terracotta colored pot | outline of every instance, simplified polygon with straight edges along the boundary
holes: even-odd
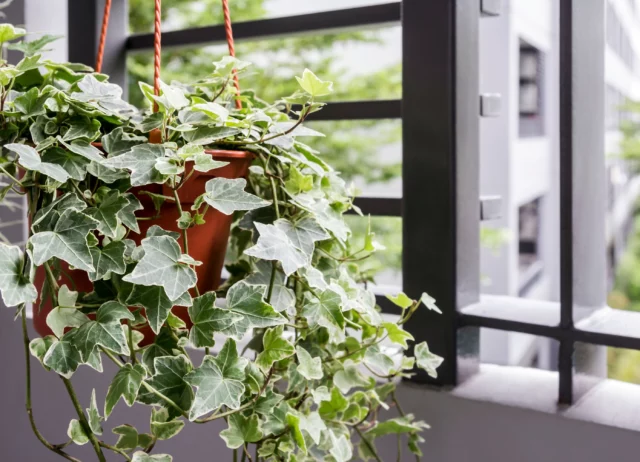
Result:
[[[203,263],[196,268],[198,290],[202,293],[216,289],[219,285],[229,236],[232,218],[210,207],[205,216],[206,223],[187,230],[190,256]],[[208,150],[215,160],[230,162],[226,166],[204,173],[196,171],[179,191],[181,202],[184,210],[189,210],[195,199],[205,191],[205,183],[212,178],[219,177],[234,179],[246,176],[253,157],[251,153],[238,151]],[[158,225],[166,230],[180,232],[177,223],[179,212],[174,203],[168,201],[163,204],[159,218],[139,221],[140,234],[130,232],[129,236],[138,246],[151,226]],[[157,214],[150,197],[142,191],[172,196],[172,190],[164,185],[153,184],[132,189],[145,209],[135,213],[140,217],[153,217]],[[66,262],[60,262],[63,270],[59,283],[73,287],[69,279],[71,278],[77,290],[83,292],[91,292],[94,287],[84,271],[70,270]],[[46,317],[52,309],[51,301],[47,299],[33,315],[35,329],[42,336],[53,334],[46,323]],[[175,306],[172,311],[190,327],[191,323],[186,308]],[[156,336],[147,325],[139,331],[145,335],[142,346],[152,343]],[[40,293],[46,278],[43,267],[37,269],[35,283]],[[179,245],[183,246],[182,240],[178,239]]]

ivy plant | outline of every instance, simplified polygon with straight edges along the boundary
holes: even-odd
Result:
[[[397,434],[400,452],[406,436],[409,450],[420,458],[421,433],[428,425],[403,410],[396,396],[396,382],[421,368],[433,377],[442,359],[430,352],[425,342],[412,346],[413,336],[402,327],[418,309],[439,310],[427,294],[413,299],[402,293],[390,298],[402,314],[394,318],[383,316],[358,266],[380,247],[369,230],[361,247],[354,248],[343,214],[356,209],[353,190],[303,139],[324,136],[303,125],[308,116],[322,108],[321,98],[332,92],[332,85],[307,70],[298,78],[299,91],[271,104],[246,90],[238,97],[232,85],[233,73],[245,70],[249,64],[229,57],[214,63],[208,77],[190,84],[162,83],[158,92],[143,83],[139,86],[150,107],[141,111],[122,100],[122,89],[85,65],[49,62],[40,55],[52,38],[16,42],[26,31],[2,23],[0,42],[25,54],[17,66],[2,61],[0,68],[1,198],[25,196],[30,232],[24,248],[0,243],[0,290],[5,306],[17,308],[25,339],[27,410],[35,435],[49,450],[70,461],[79,460],[70,454],[72,445],[90,444],[100,462],[108,451],[134,462],[171,461],[171,455],[152,453],[157,441],[170,439],[191,425],[224,420],[226,427],[219,435],[238,461],[322,461],[379,460],[376,439]],[[203,225],[209,207],[233,217],[227,264],[228,278],[215,292],[199,293],[196,285],[198,261],[189,255],[188,229]],[[63,381],[78,417],[68,423],[68,441],[50,442],[38,431],[31,404],[30,367],[31,356]],[[194,171],[211,172],[225,165],[208,154],[209,149],[249,151],[255,156],[246,179],[211,178],[188,208],[181,198],[182,187]],[[154,225],[141,237],[139,189],[152,184],[164,185],[170,195],[150,194],[156,206],[169,203],[181,212],[175,232]],[[70,379],[81,366],[102,372],[104,359],[118,366],[105,396],[77,396]],[[110,438],[102,427],[118,406],[149,406],[150,427],[137,429],[124,422],[109,422]],[[53,307],[45,319],[53,335],[28,340],[27,307],[37,313],[44,302]],[[89,293],[77,290],[64,268],[84,272],[94,288]],[[189,324],[171,312],[175,306],[188,307]],[[154,333],[153,342],[141,347],[144,328]],[[43,284],[36,285],[36,272],[47,275]],[[193,352],[205,357],[196,364]],[[161,139],[150,143],[152,131]]]

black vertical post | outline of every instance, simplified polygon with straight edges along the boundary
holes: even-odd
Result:
[[[438,385],[454,385],[458,379],[459,365],[464,364],[475,368],[478,350],[477,328],[459,332],[466,338],[457,338],[457,309],[477,301],[479,289],[479,108],[478,41],[479,0],[434,1],[406,0],[402,3],[403,43],[403,283],[406,294],[415,298],[425,291],[435,298],[443,315],[420,309],[406,326],[418,342],[427,340],[432,351],[444,357],[445,361],[439,369]],[[458,361],[458,354],[473,358],[472,361]],[[426,375],[417,375],[417,381],[430,381]]]
[[[69,47],[69,60],[89,65],[93,67],[95,63],[103,15],[105,0],[68,0],[68,7],[69,29],[68,33]],[[118,84],[126,90],[126,41],[128,33],[128,5],[127,0],[113,0],[104,57],[102,72],[110,75],[110,81]]]
[[[573,326],[573,0],[560,0],[560,79],[559,83],[560,87],[559,109],[560,119],[560,284],[561,318],[559,327],[570,330]],[[559,403],[572,404],[573,375],[572,370],[573,342],[569,340],[564,340],[560,342],[559,357]]]

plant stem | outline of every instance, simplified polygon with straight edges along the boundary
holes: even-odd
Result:
[[[7,171],[4,167],[0,166],[0,172],[1,172],[6,175],[10,178],[16,183],[20,185],[22,184],[21,181],[16,178]]]
[[[364,435],[358,427],[354,427],[356,431],[361,439],[365,444],[377,462],[383,462],[380,458],[376,451],[374,446],[373,445]]]
[[[130,351],[130,356],[131,362],[133,365],[137,364],[137,359],[133,342],[133,330],[132,323],[130,320],[128,323],[128,344]]]
[[[60,376],[66,388],[78,416],[81,425],[88,437],[100,462],[107,462],[100,446],[100,443],[92,431],[80,404],[72,384],[68,378]]]
[[[40,432],[37,427],[33,413],[31,397],[31,381],[30,362],[29,339],[27,329],[25,308],[23,306],[21,315],[22,321],[22,327],[24,350],[25,354],[26,378],[25,384],[26,392],[26,410],[29,420],[31,428],[37,438],[47,449],[72,462],[80,462],[80,460],[71,456],[62,450],[68,444],[63,444],[55,445],[49,442]]]
[[[104,448],[119,454],[123,456],[126,460],[130,462],[132,460],[131,459],[126,452],[114,446],[108,444],[102,441],[99,441],[99,445]]]
[[[245,455],[249,462],[253,462],[253,460],[248,450],[246,442],[243,446],[243,450]],[[243,459],[244,461],[244,456]]]
[[[237,462],[238,460],[238,453],[237,449],[234,449],[233,452],[233,462]]]
[[[175,200],[180,216],[182,216],[183,212],[183,210],[177,190],[176,188],[175,190],[175,181],[174,179],[174,184],[173,193]],[[185,255],[189,253],[188,242],[187,230],[185,229],[181,229],[184,251]]]
[[[266,300],[267,303],[270,303],[272,297],[275,281],[277,270],[277,261],[274,260],[272,263],[272,268],[268,290],[268,292]]]

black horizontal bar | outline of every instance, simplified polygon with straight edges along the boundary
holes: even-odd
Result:
[[[551,326],[536,324],[532,324],[523,322],[458,313],[458,327],[474,326],[500,330],[504,331],[522,333],[555,339],[555,340],[569,342],[578,342],[609,347],[640,350],[640,337],[633,337],[607,333],[590,331],[573,328],[562,328],[558,326]]]
[[[361,209],[362,213],[366,215],[379,216],[398,217],[402,216],[402,199],[398,198],[377,198],[359,197],[354,200],[355,205]],[[349,213],[353,214],[355,212],[351,211]]]
[[[328,30],[371,26],[392,23],[399,23],[401,19],[401,2],[382,4],[277,18],[240,22],[233,24],[233,31],[235,40],[255,39]],[[224,24],[174,31],[162,32],[162,47],[171,47],[223,42],[226,38]],[[126,46],[127,50],[148,50],[153,48],[154,38],[154,33],[134,34],[128,38]]]
[[[308,120],[320,121],[339,120],[362,120],[385,119],[399,119],[402,115],[401,110],[402,104],[401,100],[375,100],[371,101],[335,102],[326,103],[328,104],[320,110],[309,115]],[[300,110],[294,106],[293,110]]]

